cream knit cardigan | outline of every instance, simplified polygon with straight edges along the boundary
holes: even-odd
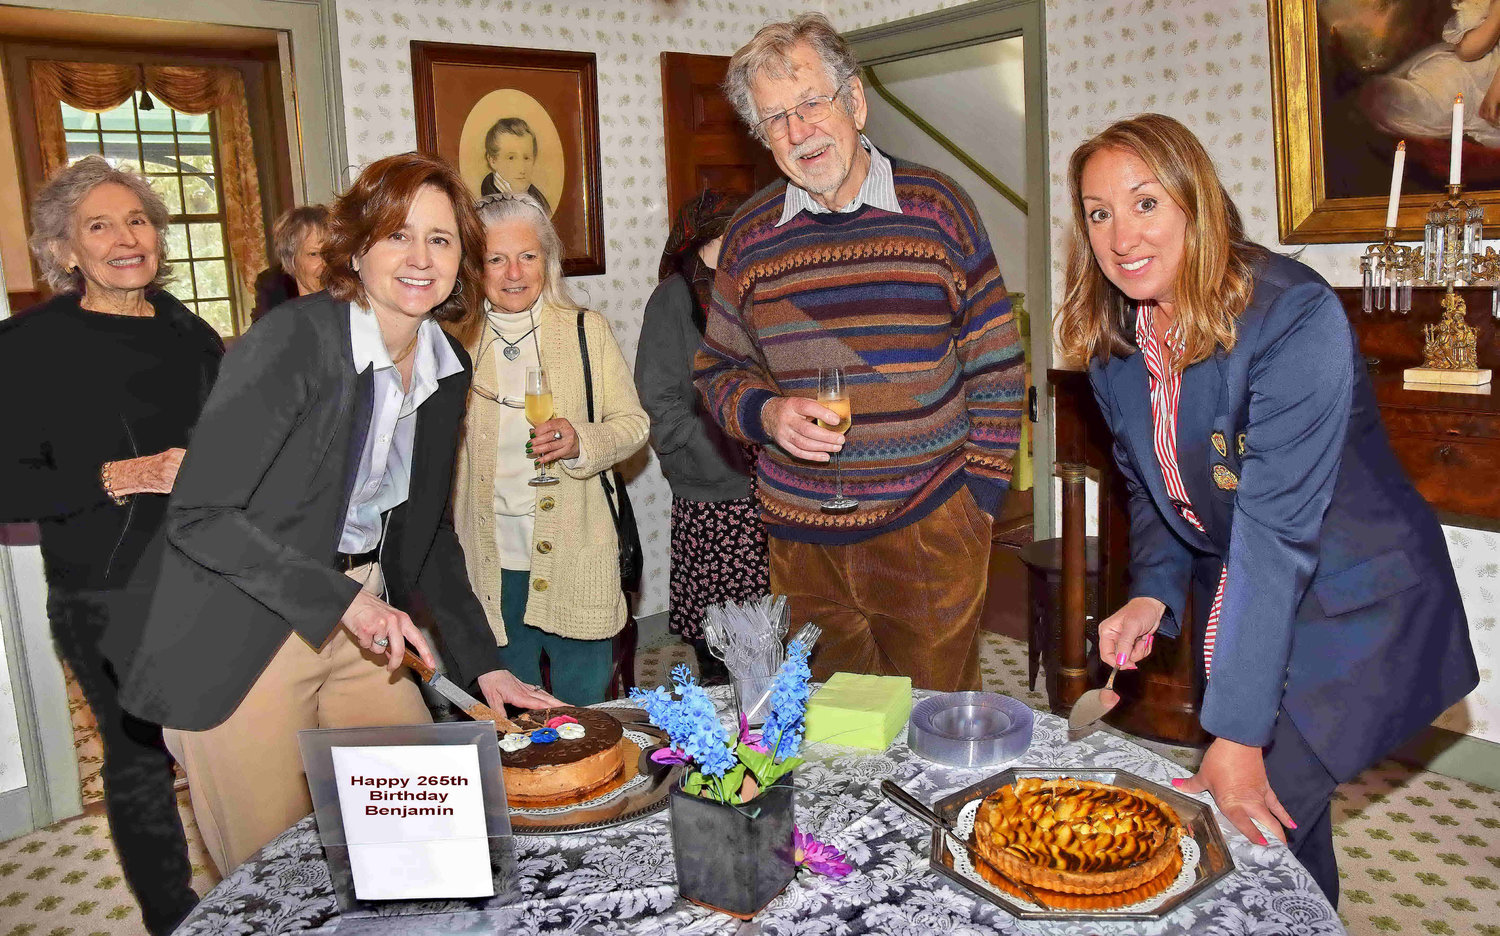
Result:
[[[553,392],[555,414],[569,419],[577,433],[580,451],[575,468],[556,460],[547,469],[561,483],[535,489],[537,494],[526,624],[572,639],[612,638],[623,626],[628,610],[620,587],[617,536],[598,474],[637,451],[646,441],[650,421],[639,403],[631,374],[602,314],[586,312],[586,329],[593,383],[595,422],[588,422],[576,313],[538,305],[540,356]],[[465,433],[459,448],[453,490],[453,515],[471,583],[500,646],[508,642],[501,612],[501,567],[494,530],[493,493],[498,405],[471,392]],[[474,369],[474,384],[494,393],[494,333],[488,327],[468,350],[472,359],[482,362]]]

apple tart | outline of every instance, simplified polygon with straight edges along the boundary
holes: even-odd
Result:
[[[1150,885],[1171,883],[1165,874],[1180,868],[1183,825],[1171,808],[1149,792],[1085,780],[1022,778],[988,796],[976,812],[973,847],[983,859],[999,871],[1034,888],[1061,894],[1139,896]]]

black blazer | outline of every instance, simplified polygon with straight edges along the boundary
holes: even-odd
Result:
[[[1229,569],[1211,672],[1199,718],[1206,731],[1244,744],[1265,745],[1277,717],[1288,715],[1334,778],[1345,782],[1417,732],[1478,684],[1477,668],[1444,536],[1428,505],[1413,487],[1392,452],[1357,343],[1338,298],[1314,270],[1271,253],[1256,268],[1253,299],[1239,320],[1236,347],[1185,369],[1180,395],[1177,453],[1186,493],[1207,533],[1199,533],[1173,508],[1154,449],[1148,376],[1141,353],[1092,365],[1093,390],[1115,438],[1115,457],[1130,490],[1131,596],[1153,596],[1168,605],[1161,632],[1176,635],[1191,580],[1199,619],[1205,618],[1225,562]]]
[[[203,731],[229,717],[291,631],[316,648],[329,637],[360,586],[335,568],[337,549],[372,410],[373,373],[354,371],[348,305],[321,292],[294,300],[256,325],[230,351],[198,424],[169,502],[168,546],[145,625],[122,687],[121,702],[134,714],[170,727]],[[418,412],[409,498],[389,515],[382,565],[393,604],[407,609],[419,592],[437,624],[446,668],[461,686],[500,666],[498,647],[471,588],[448,508],[454,458],[471,375],[468,356],[452,337],[448,339],[466,369],[445,379]]]

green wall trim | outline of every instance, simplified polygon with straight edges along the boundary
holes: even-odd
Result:
[[[1500,744],[1436,727],[1430,727],[1401,747],[1393,756],[1399,761],[1452,778],[1477,784],[1493,790],[1500,790]]]
[[[1029,214],[1028,202],[1004,183],[931,124],[924,119],[885,87],[878,78],[873,67],[866,67],[863,72],[871,88],[894,109],[947,151],[989,186],[1025,214]]]

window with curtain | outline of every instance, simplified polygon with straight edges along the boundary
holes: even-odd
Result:
[[[116,167],[144,173],[173,216],[168,238],[174,273],[170,292],[225,336],[236,335],[235,290],[229,272],[224,211],[219,196],[222,186],[214,142],[215,124],[213,114],[185,114],[159,103],[149,110],[140,110],[138,97],[131,95],[123,104],[99,114],[60,103],[69,165],[89,155],[101,155]]]
[[[29,70],[43,167],[47,176],[89,154],[99,154],[117,166],[144,173],[172,213],[168,253],[176,275],[169,289],[227,338],[248,327],[256,274],[267,266],[265,227],[243,77],[232,67],[173,65],[131,66],[97,62],[31,60]],[[142,91],[153,98],[153,108],[140,108]]]

